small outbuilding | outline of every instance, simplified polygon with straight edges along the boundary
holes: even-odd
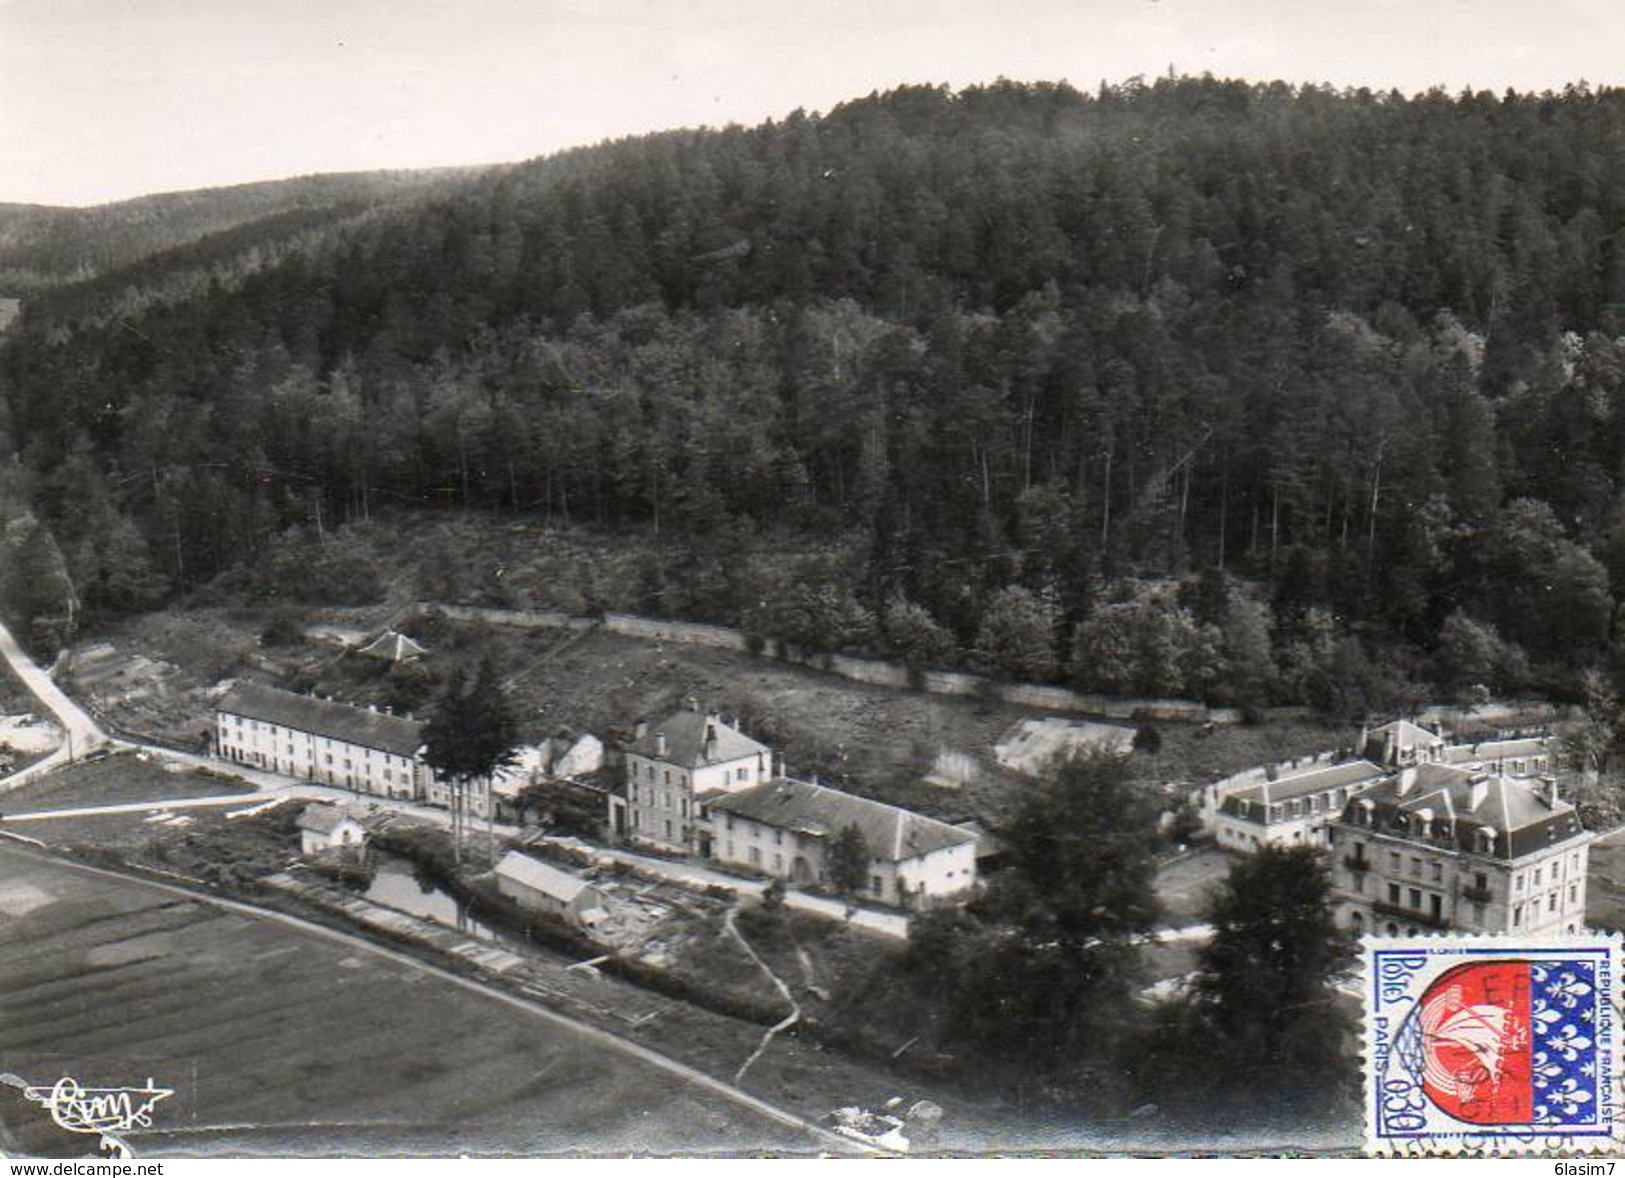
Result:
[[[301,835],[301,853],[306,856],[335,852],[359,855],[364,850],[368,837],[368,830],[356,816],[337,806],[316,803],[307,806],[297,819],[297,825]]]
[[[498,863],[495,872],[499,893],[526,909],[558,917],[574,927],[588,929],[600,923],[605,916],[601,895],[595,887],[577,875],[517,851],[511,851]]]
[[[401,663],[415,660],[427,654],[427,649],[409,637],[394,630],[386,630],[373,640],[360,648],[359,653],[365,656],[393,663]]]

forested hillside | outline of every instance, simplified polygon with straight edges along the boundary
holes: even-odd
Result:
[[[406,172],[375,172],[310,176],[190,192],[165,193],[85,208],[0,204],[0,296],[18,297],[42,289],[107,274],[162,251],[184,246],[240,226],[299,211],[311,213],[335,209],[353,209],[417,191],[458,175],[454,169]]]
[[[1554,96],[1416,96],[1167,78],[1085,94],[1054,84],[901,90],[755,128],[653,135],[473,176],[408,203],[286,233],[269,254],[240,239],[189,246],[235,260],[192,288],[152,273],[164,296],[144,299],[130,271],[38,293],[3,347],[4,436],[22,457],[9,493],[34,504],[89,610],[136,609],[260,560],[278,532],[415,507],[521,512],[660,541],[643,576],[652,601],[810,645],[888,650],[920,663],[971,661],[1012,676],[1069,679],[1088,689],[1311,703],[1350,715],[1437,690],[1571,689],[1577,669],[1610,663],[1617,595],[1625,592],[1625,94],[1576,88]],[[789,534],[836,554],[786,565],[752,557]]]

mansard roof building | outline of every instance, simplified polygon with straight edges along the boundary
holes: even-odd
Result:
[[[1427,763],[1408,767],[1350,801],[1331,828],[1338,922],[1357,932],[1406,933],[1451,928],[1485,932],[1571,932],[1584,926],[1588,848],[1595,836],[1584,828],[1573,805],[1560,798],[1556,779],[1520,779],[1451,765]]]

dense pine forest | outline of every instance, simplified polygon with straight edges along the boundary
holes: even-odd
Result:
[[[1574,87],[1560,94],[1417,96],[1168,77],[1083,93],[1063,85],[907,88],[757,127],[653,135],[380,194],[350,189],[326,203],[282,207],[123,261],[32,281],[0,352],[0,493],[12,511],[11,608],[51,628],[66,595],[90,612],[136,611],[223,582],[270,594],[268,553],[314,531],[411,510],[510,513],[637,538],[651,553],[636,595],[650,609],[728,622],[812,648],[866,650],[1104,691],[1312,705],[1351,717],[1438,693],[1573,692],[1579,670],[1615,665],[1615,618],[1625,583],[1625,92]]]

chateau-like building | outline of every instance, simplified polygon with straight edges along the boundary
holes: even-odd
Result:
[[[1457,929],[1478,932],[1533,933],[1574,932],[1584,927],[1588,849],[1595,836],[1584,828],[1574,807],[1559,797],[1556,779],[1521,779],[1425,761],[1410,765],[1349,801],[1330,829],[1338,924],[1355,932],[1410,935],[1432,930]]]

